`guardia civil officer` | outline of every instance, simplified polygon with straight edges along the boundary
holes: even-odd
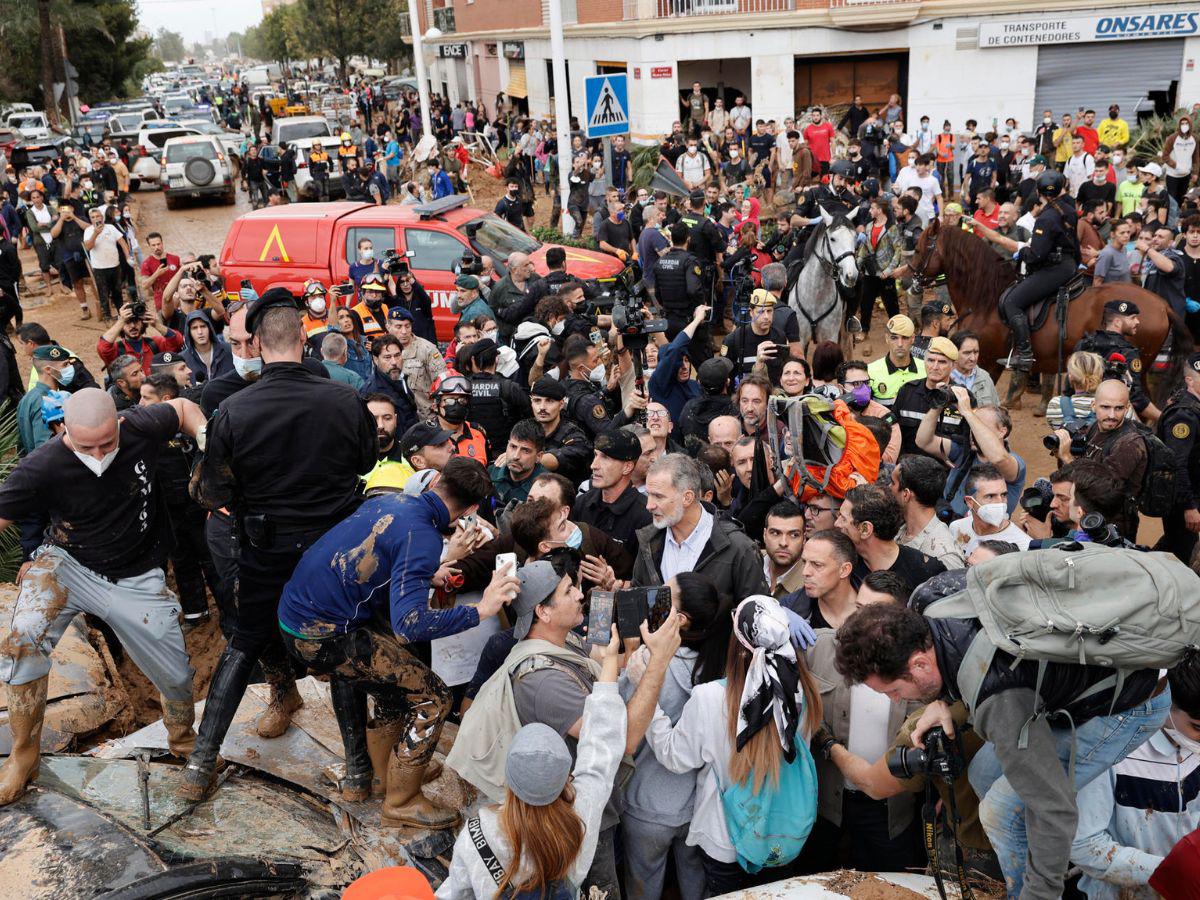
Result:
[[[1184,373],[1184,385],[1167,401],[1157,425],[1158,434],[1172,454],[1175,462],[1175,505],[1170,514],[1163,519],[1163,535],[1154,549],[1172,552],[1184,563],[1190,565],[1200,529],[1200,439],[1200,353],[1194,353],[1188,358]]]
[[[1077,213],[1074,199],[1065,193],[1066,179],[1059,171],[1047,170],[1038,177],[1037,190],[1046,202],[1036,219],[1030,242],[1019,249],[1016,255],[1020,267],[1029,273],[1010,290],[1001,302],[1001,313],[1013,333],[1014,349],[1011,361],[1003,360],[1012,369],[1028,372],[1034,361],[1027,309],[1054,292],[1073,277],[1081,259],[1077,230]]]
[[[301,363],[305,339],[298,304],[287,289],[273,288],[249,304],[245,324],[263,360],[261,378],[224,400],[209,425],[206,452],[192,477],[192,498],[208,509],[230,508],[240,535],[236,588],[238,623],[212,677],[197,743],[184,770],[179,791],[185,799],[201,799],[212,789],[219,748],[258,662],[273,690],[267,712],[259,721],[259,734],[267,738],[282,735],[301,702],[281,640],[276,607],[283,587],[307,546],[357,508],[359,476],[368,473],[376,463],[376,428],[372,414],[349,386],[318,376]]]

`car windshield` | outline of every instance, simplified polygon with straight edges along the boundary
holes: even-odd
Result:
[[[192,159],[201,158],[211,160],[216,159],[217,155],[216,150],[209,141],[199,141],[172,145],[166,148],[165,152],[167,162],[176,163],[186,162]]]
[[[502,263],[514,252],[529,254],[535,252],[541,245],[538,241],[493,214],[489,214],[481,218],[471,220],[461,230],[470,237],[472,245],[481,254],[490,256],[495,260]]]
[[[189,127],[194,129],[204,134],[221,134],[223,130],[213,123],[202,120],[188,120],[185,124]]]
[[[117,122],[119,126],[119,130],[124,131],[132,130],[138,126],[142,120],[142,115],[139,113],[127,113],[117,115],[113,117]]]
[[[9,124],[17,129],[42,127],[43,123],[42,118],[37,115],[19,115],[9,118]]]
[[[277,121],[278,133],[278,139],[280,143],[309,138],[326,137],[331,136],[328,123],[324,121],[316,122],[317,121],[290,123]]]

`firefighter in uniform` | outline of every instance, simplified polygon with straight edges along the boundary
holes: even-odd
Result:
[[[362,278],[359,287],[360,302],[352,308],[362,319],[365,338],[369,340],[386,332],[386,325],[390,307],[384,303],[388,296],[387,285],[382,275],[375,273],[369,273]]]
[[[303,299],[305,308],[302,323],[308,343],[307,348],[310,354],[318,355],[321,341],[326,334],[334,330],[329,321],[329,306],[327,289],[319,280],[310,279],[304,284]]]
[[[544,375],[533,386],[530,393],[533,407],[533,417],[543,429],[545,441],[540,463],[547,469],[562,474],[577,485],[587,478],[593,455],[593,446],[581,428],[563,416],[567,394],[563,385],[557,379]]]
[[[658,301],[665,313],[668,322],[667,337],[672,339],[689,324],[702,297],[705,286],[702,263],[686,248],[691,233],[689,227],[681,221],[670,227],[671,248],[657,260],[655,271],[655,283]]]
[[[308,155],[309,172],[316,190],[318,202],[325,202],[330,199],[328,185],[330,170],[330,157],[323,149],[320,141],[314,140]]]
[[[1118,354],[1125,359],[1129,371],[1125,380],[1129,383],[1131,404],[1136,414],[1151,421],[1157,419],[1159,412],[1152,402],[1145,388],[1145,375],[1139,351],[1129,338],[1138,332],[1140,309],[1134,302],[1125,300],[1112,300],[1105,303],[1100,330],[1086,334],[1075,347],[1075,351],[1085,351],[1097,354],[1108,364],[1113,354]]]
[[[510,432],[514,423],[530,416],[531,411],[529,398],[516,382],[497,374],[496,369],[499,353],[498,345],[491,338],[484,338],[471,345],[471,393],[467,419],[478,424],[488,437],[488,459],[494,459],[506,451]]]
[[[1077,213],[1074,199],[1063,192],[1067,181],[1060,171],[1048,170],[1038,176],[1037,191],[1048,201],[1036,219],[1030,242],[1019,250],[1016,257],[1022,270],[1029,270],[1029,274],[1010,289],[1001,301],[1001,315],[1013,333],[1014,351],[1011,360],[1003,361],[1009,368],[1027,372],[1034,362],[1030,325],[1026,311],[1032,305],[1054,293],[1074,276],[1081,258],[1077,233]]]
[[[1157,425],[1158,435],[1173,455],[1175,462],[1175,502],[1171,513],[1163,519],[1163,535],[1154,549],[1173,552],[1185,565],[1190,565],[1200,531],[1200,498],[1196,495],[1200,484],[1200,353],[1193,353],[1188,358],[1184,373],[1184,383],[1165,405]]]
[[[436,422],[441,428],[451,432],[456,455],[473,459],[486,467],[488,459],[488,438],[486,433],[479,425],[468,422],[468,413],[472,397],[472,383],[468,378],[454,371],[449,371],[434,381],[431,391]]]
[[[208,426],[205,454],[194,471],[190,488],[193,499],[210,510],[231,509],[241,552],[236,564],[237,623],[213,674],[195,747],[182,774],[178,793],[187,800],[203,800],[215,783],[218,752],[257,665],[271,686],[271,700],[257,727],[262,737],[278,737],[286,731],[293,713],[302,703],[280,635],[276,610],[282,590],[305,549],[360,504],[359,478],[375,467],[378,442],[376,425],[368,407],[346,386],[316,375],[302,363],[301,315],[293,295],[285,288],[273,288],[249,304],[245,326],[261,349],[264,366],[260,378],[223,401]]]

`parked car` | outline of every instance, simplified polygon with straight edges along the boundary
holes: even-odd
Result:
[[[160,120],[159,114],[152,107],[142,109],[124,109],[114,113],[108,118],[107,129],[110,134],[134,132],[140,129],[145,123]]]
[[[285,142],[290,144],[301,139],[319,138],[324,139],[333,137],[334,133],[328,121],[322,116],[293,116],[274,119],[271,132],[270,143],[277,146]]]
[[[180,126],[191,128],[202,134],[215,137],[219,140],[228,158],[233,162],[235,169],[239,168],[241,163],[241,152],[242,145],[246,138],[241,132],[230,131],[206,119],[196,119],[189,118],[177,120]]]
[[[161,177],[161,164],[162,150],[167,141],[173,138],[200,134],[196,129],[184,127],[170,122],[148,123],[148,127],[142,127],[130,141],[130,158],[131,190],[136,190],[141,186],[146,184],[159,185]],[[118,141],[122,135],[111,135]]]
[[[33,139],[48,138],[51,134],[50,125],[44,112],[22,112],[12,113],[7,117],[6,124],[10,127],[19,130],[26,138]]]
[[[42,165],[59,158],[67,147],[78,148],[78,142],[71,136],[53,132],[49,138],[33,140],[27,140],[17,145],[9,155],[9,161],[18,172],[22,169],[32,165]]]
[[[175,209],[179,197],[196,197],[220,195],[225,204],[235,203],[235,180],[231,164],[218,138],[208,135],[196,134],[171,138],[166,141],[162,153],[162,183],[167,209]]]

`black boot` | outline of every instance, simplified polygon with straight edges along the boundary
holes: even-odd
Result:
[[[344,799],[351,801],[363,801],[370,797],[373,775],[373,768],[367,745],[367,695],[352,683],[336,677],[330,683],[332,704],[343,742],[346,766],[346,776],[340,790]]]
[[[217,766],[219,748],[243,697],[256,661],[237,649],[228,646],[221,656],[210,683],[201,724],[195,746],[183,771],[178,793],[187,800],[197,801],[204,799],[212,788]]]
[[[1034,357],[1032,349],[1030,327],[1028,318],[1023,311],[1016,311],[1009,315],[1008,324],[1013,336],[1014,348],[1010,359],[1001,361],[1010,369],[1027,372],[1031,369],[1034,362]]]

